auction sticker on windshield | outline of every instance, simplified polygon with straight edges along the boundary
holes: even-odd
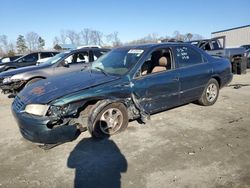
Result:
[[[137,49],[132,49],[127,52],[130,54],[137,54],[135,55],[140,56],[144,51],[145,50]]]

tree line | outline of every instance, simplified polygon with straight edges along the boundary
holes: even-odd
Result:
[[[18,36],[15,43],[11,41],[9,41],[7,36],[5,35],[0,35],[0,56],[9,55],[7,56],[12,56],[16,54],[22,54],[43,49],[45,45],[45,40],[35,32],[28,32],[25,36],[21,35]]]
[[[138,44],[151,43],[155,43],[163,40],[174,39],[180,41],[186,41],[202,39],[203,38],[200,34],[189,33],[183,34],[176,30],[171,36],[161,36],[156,33],[152,33],[148,35],[138,39],[127,42],[121,42],[119,35],[117,31],[107,34],[97,30],[88,28],[84,28],[84,29],[80,31],[70,30],[61,30],[59,35],[54,37],[53,42],[53,47],[50,48],[58,49],[57,47],[62,44],[86,45],[98,45],[108,47],[118,47],[124,45]],[[16,40],[16,42],[9,42],[7,35],[0,35],[0,56],[4,56],[7,55],[11,56],[17,54],[23,54],[34,51],[43,50],[45,46],[45,40],[38,34],[34,32],[29,32],[24,35],[19,35]]]

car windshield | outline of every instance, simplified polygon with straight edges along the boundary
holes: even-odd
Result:
[[[102,56],[94,62],[92,63],[91,70],[94,70],[101,71],[106,74],[124,75],[125,74],[136,64],[142,55],[144,51],[145,50],[139,49],[115,49]]]
[[[40,64],[43,65],[52,65],[56,63],[66,56],[66,54],[67,56],[69,52],[64,52],[60,53],[50,58],[46,61]]]
[[[29,54],[25,55],[24,55],[14,60],[13,62],[17,62],[21,59],[27,56]]]

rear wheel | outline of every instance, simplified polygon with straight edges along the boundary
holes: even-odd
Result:
[[[217,100],[219,93],[219,85],[216,79],[211,79],[208,83],[203,92],[201,97],[198,101],[199,104],[205,106],[209,106],[214,104]]]
[[[127,128],[128,122],[128,117],[127,110],[124,104],[121,103],[117,103],[105,104],[105,101],[96,103],[91,112],[91,114],[88,121],[88,129],[90,133],[93,137],[98,137],[100,138],[110,136],[118,133],[122,131]]]

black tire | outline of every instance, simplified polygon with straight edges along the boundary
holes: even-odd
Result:
[[[199,104],[204,106],[208,106],[212,105],[216,102],[219,95],[219,85],[217,81],[218,80],[211,78],[213,79],[210,79],[202,94],[200,99],[198,101]]]
[[[35,78],[30,80],[25,84],[25,88],[26,87],[38,81],[44,79],[42,78]]]
[[[88,120],[88,130],[92,137],[101,138],[109,137],[110,136],[118,133],[126,129],[128,125],[128,116],[127,109],[124,104],[118,102],[110,103],[107,101],[100,101],[95,104],[90,112],[90,114]],[[112,128],[109,129],[108,123],[108,118],[111,119],[109,122]],[[116,116],[117,116],[116,119],[112,117]],[[103,120],[104,117],[107,121]],[[112,118],[109,118],[111,114]]]

